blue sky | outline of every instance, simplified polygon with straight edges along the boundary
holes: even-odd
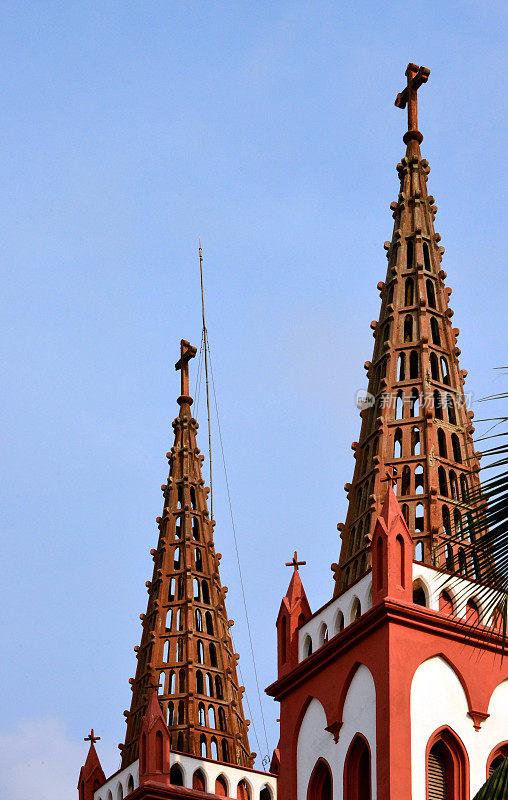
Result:
[[[2,509],[0,797],[15,800],[71,796],[86,748],[82,740],[92,725],[103,736],[98,748],[107,772],[116,769],[132,677],[153,547],[179,386],[174,368],[180,337],[200,345],[200,318],[197,237],[202,237],[205,258],[208,324],[226,456],[261,686],[271,683],[275,675],[274,621],[290,575],[284,564],[295,549],[309,562],[301,572],[314,610],[332,595],[330,564],[338,555],[337,523],[346,517],[344,486],[353,473],[351,442],[358,437],[360,422],[353,400],[356,390],[365,386],[363,364],[373,351],[370,321],[378,316],[377,282],[385,277],[384,241],[392,236],[390,205],[398,190],[395,165],[404,152],[405,114],[393,106],[408,60],[431,67],[430,81],[420,92],[420,128],[426,137],[421,149],[432,165],[428,189],[435,196],[456,325],[461,329],[461,366],[470,370],[466,387],[477,398],[507,387],[494,368],[506,364],[505,184],[504,131],[506,8],[499,2],[249,2],[52,2],[4,3],[0,9],[0,197],[2,268]],[[217,442],[216,537],[235,640],[261,746],[252,734],[252,749],[265,752]],[[277,745],[277,705],[263,699],[270,749]],[[201,447],[206,450],[204,408],[200,403]]]

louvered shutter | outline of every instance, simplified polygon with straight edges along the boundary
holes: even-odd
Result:
[[[429,789],[428,796],[428,800],[446,800],[446,785],[445,766],[441,755],[433,749],[429,754],[428,769],[428,783]]]

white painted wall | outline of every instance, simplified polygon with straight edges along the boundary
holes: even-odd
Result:
[[[372,799],[376,800],[376,698],[374,681],[370,672],[366,666],[360,665],[351,682],[344,705],[343,722],[338,743],[334,742],[333,736],[325,730],[327,723],[324,710],[320,702],[314,698],[308,707],[299,732],[297,751],[297,800],[306,800],[309,780],[317,760],[322,757],[330,764],[333,780],[333,800],[343,800],[343,770],[347,751],[356,733],[361,733],[368,740],[371,752]],[[341,687],[337,687],[337,704]]]
[[[467,751],[470,763],[470,797],[474,796],[486,779],[486,764],[488,756],[493,748],[501,742],[508,739],[508,681],[504,681],[494,692],[490,702],[489,711],[491,715],[482,725],[479,731],[474,730],[472,719],[467,715],[468,709],[466,696],[458,678],[450,666],[441,657],[433,657],[419,666],[413,678],[411,690],[411,743],[412,765],[412,800],[425,800],[425,756],[428,740],[435,730],[446,724],[459,736]]]
[[[170,765],[179,764],[183,773],[184,787],[192,788],[193,773],[199,768],[204,775],[206,782],[206,790],[213,794],[215,787],[215,780],[220,775],[225,778],[228,788],[228,793],[231,798],[237,798],[237,786],[242,779],[246,780],[250,790],[252,800],[259,800],[261,789],[265,786],[271,791],[271,800],[277,800],[277,777],[257,770],[245,770],[239,767],[221,764],[192,756],[170,752]],[[123,798],[127,798],[127,785],[130,774],[134,780],[134,788],[139,787],[139,762],[138,760],[122,771],[115,774],[94,794],[94,800],[109,800],[110,791],[112,800],[119,800],[118,787],[122,786]]]

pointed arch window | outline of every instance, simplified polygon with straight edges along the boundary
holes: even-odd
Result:
[[[452,571],[454,570],[454,555],[452,547],[449,543],[446,546],[446,566],[447,570]]]
[[[210,642],[209,647],[209,652],[210,666],[215,667],[219,666],[218,665],[217,660],[217,654],[215,644],[212,642]]]
[[[406,495],[410,494],[410,487],[411,473],[409,465],[404,465],[402,472],[402,479],[401,494]]]
[[[183,618],[183,614],[182,609],[179,608],[177,611],[176,620],[176,626],[178,631],[182,631],[184,629]]]
[[[176,673],[173,671],[171,671],[169,677],[169,694],[174,695],[176,691]]]
[[[438,444],[439,455],[443,458],[447,459],[447,453],[446,436],[444,431],[442,428],[438,428],[437,434]]]
[[[319,759],[314,768],[310,779],[307,794],[307,800],[332,800],[333,794],[333,783],[331,771],[329,765],[323,759]]]
[[[195,548],[194,553],[194,557],[195,567],[196,571],[201,572],[203,571],[202,554],[200,549],[199,548]]]
[[[191,486],[190,489],[191,508],[196,511],[196,493],[195,488]]]
[[[194,577],[193,582],[193,596],[195,601],[199,601],[201,599],[200,596],[200,583],[198,579]]]
[[[402,458],[402,432],[401,428],[397,428],[395,432],[394,439],[394,458]]]
[[[405,306],[412,306],[414,303],[414,283],[412,278],[407,278],[405,284]]]
[[[176,547],[174,550],[174,565],[173,565],[175,570],[179,570],[180,568],[181,561],[180,556],[180,547]]]
[[[199,521],[197,517],[193,515],[192,520],[192,527],[193,537],[195,541],[199,541],[200,539]]]
[[[406,239],[406,266],[408,270],[412,270],[414,263],[414,243],[413,239]]]
[[[448,414],[448,420],[451,425],[456,425],[456,415],[454,402],[452,397],[448,394],[446,397],[447,410]]]
[[[406,356],[404,352],[399,355],[398,368],[398,381],[404,381],[406,372]]]
[[[210,673],[206,673],[206,682],[207,692],[208,696],[213,697],[214,695],[214,687],[212,675]]]
[[[443,528],[445,533],[449,538],[452,535],[450,519],[450,514],[449,510],[447,506],[443,505],[442,510],[442,514]]]
[[[215,729],[216,727],[216,718],[215,711],[214,707],[210,705],[208,709],[208,724],[210,728]]]
[[[180,600],[184,598],[185,594],[185,580],[182,574],[178,578],[177,586],[178,588],[178,599]]]
[[[179,485],[177,491],[177,505],[179,508],[183,508],[184,498],[183,486]]]
[[[465,800],[468,795],[466,771],[467,757],[462,744],[458,739],[449,729],[445,728],[438,733],[429,743],[427,762],[428,790],[428,800]]]
[[[165,693],[165,672],[161,671],[159,675],[159,683],[158,694],[160,695],[164,695]]]
[[[410,366],[410,379],[414,379],[418,378],[419,374],[419,363],[418,352],[414,349],[410,354],[410,358],[409,362]]]
[[[410,393],[410,417],[419,417],[419,393],[417,389],[413,388]]]
[[[183,700],[182,700],[178,702],[178,706],[177,725],[181,725],[185,724],[185,704]]]
[[[226,731],[226,720],[225,711],[224,709],[221,705],[218,709],[218,714],[217,712],[218,720],[218,726],[220,731]]]
[[[459,496],[458,483],[456,474],[454,470],[450,470],[449,475],[450,490],[452,499],[459,501]]]
[[[165,628],[166,632],[167,632],[171,631],[172,627],[173,609],[168,609],[166,616],[166,623]],[[168,596],[168,600],[170,601],[174,599],[171,595],[171,584],[169,589]],[[174,589],[173,592],[174,594]]]
[[[182,535],[182,519],[181,515],[176,517],[175,528],[175,538],[177,539],[181,539]]]
[[[225,762],[229,762],[230,758],[229,753],[229,747],[228,743],[226,739],[222,739],[221,746],[222,756],[222,760]],[[260,800],[262,800],[261,794],[260,796]]]
[[[453,603],[452,599],[450,595],[447,591],[443,590],[440,594],[439,599],[439,611],[449,615],[453,615],[454,610]]]
[[[194,772],[192,782],[192,789],[206,792],[206,784],[205,777],[202,771],[198,769]]]
[[[170,641],[169,639],[164,642],[163,658],[163,662],[168,663],[170,659]]]
[[[213,738],[212,736],[210,744],[211,750],[211,756],[212,760],[218,760],[218,748],[217,741],[214,736]]]
[[[421,540],[416,542],[415,549],[415,556],[414,556],[416,561],[423,561],[424,552],[423,549],[423,543]]]
[[[224,695],[223,692],[223,686],[221,677],[217,674],[215,677],[215,689],[216,697],[219,699],[223,699]]]
[[[414,475],[415,477],[415,494],[422,494],[424,491],[424,469],[422,464],[418,464],[415,469]]]
[[[404,392],[400,390],[397,393],[396,401],[395,416],[395,420],[399,420],[403,418],[404,404]]]
[[[459,439],[457,434],[453,433],[451,438],[452,448],[454,459],[456,463],[462,463],[462,457]]]
[[[228,790],[226,781],[223,776],[219,776],[215,782],[215,794],[220,797],[227,797]],[[223,760],[229,760],[228,758]]]
[[[426,283],[427,297],[427,301],[430,308],[436,309],[436,302],[435,291],[433,283],[431,279],[427,279]]]
[[[197,643],[197,660],[199,664],[204,664],[204,648],[202,640],[198,640]]]
[[[371,800],[371,763],[370,750],[367,742],[365,738],[357,733],[348,749],[344,766],[344,787],[343,796],[355,800]]]
[[[202,734],[200,737],[200,751],[201,757],[206,758],[207,758],[207,741],[206,736]],[[227,795],[222,795],[225,796]]]
[[[441,346],[441,341],[439,329],[439,325],[436,317],[431,317],[430,323],[432,343],[438,346]]]
[[[214,631],[213,620],[212,615],[210,611],[206,611],[205,614],[205,622],[206,632],[210,635],[214,635]]]
[[[351,615],[351,622],[353,622],[360,618],[362,612],[360,600],[355,596],[352,606]]]
[[[407,525],[409,526],[409,507],[407,504],[403,504],[401,508],[402,512],[402,514]]]
[[[186,674],[184,669],[180,669],[179,674],[179,693],[183,694],[186,690]]]
[[[174,577],[170,579],[168,590],[168,601],[173,601],[175,597],[175,579]],[[168,629],[172,628],[171,627],[171,616],[170,618],[170,624]]]
[[[251,800],[250,790],[246,781],[243,779],[238,783],[237,790],[237,796],[238,800]]]
[[[424,532],[424,507],[422,503],[418,503],[415,510],[415,532],[420,533]]]
[[[449,386],[450,384],[450,378],[448,370],[448,364],[446,358],[443,356],[440,357],[441,377],[442,383]]]
[[[420,431],[418,426],[413,426],[411,430],[411,455],[420,455]]]
[[[206,580],[204,578],[201,582],[202,598],[202,602],[207,605],[211,604],[210,603],[210,595],[209,586]]]
[[[466,476],[462,473],[459,478],[459,484],[460,482],[462,501],[467,503],[469,500],[469,496],[467,480]]]
[[[413,319],[412,315],[408,314],[404,320],[404,343],[408,343],[413,341]]]
[[[206,712],[205,707],[203,703],[199,703],[198,708],[198,725],[202,727],[206,727]]]
[[[200,609],[196,609],[195,612],[195,624],[196,630],[197,632],[201,632],[203,631],[203,627],[202,614]]]
[[[430,272],[431,270],[431,265],[430,256],[429,245],[425,240],[422,245],[423,247],[424,267],[426,271]]]
[[[177,642],[177,652],[176,650],[177,658],[177,662],[180,662],[184,660],[183,651],[184,647],[182,638],[179,638]]]
[[[464,538],[464,532],[462,522],[462,516],[458,508],[455,508],[454,513],[454,521],[455,535],[460,538]]]
[[[174,706],[173,702],[169,702],[168,704],[167,711],[167,725],[171,727],[174,723]]]
[[[201,670],[197,670],[196,673],[196,692],[199,694],[204,694],[204,687],[203,674]]]

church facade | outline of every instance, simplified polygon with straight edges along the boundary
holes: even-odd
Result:
[[[426,189],[430,167],[421,154],[417,115],[417,93],[430,74],[428,69],[408,64],[406,88],[397,96],[396,105],[408,109],[405,156],[397,166],[401,190],[391,206],[394,222],[392,239],[384,244],[388,262],[386,280],[378,284],[381,300],[380,319],[371,323],[374,339],[373,358],[365,364],[368,381],[359,439],[352,444],[356,463],[351,484],[346,484],[348,507],[345,523],[338,526],[342,542],[330,602],[312,613],[300,576],[296,552],[292,577],[277,618],[277,676],[266,692],[280,703],[280,737],[268,772],[255,770],[239,683],[225,600],[228,587],[222,587],[208,502],[189,391],[189,363],[197,351],[186,340],[181,342],[179,414],[174,423],[174,445],[168,453],[169,469],[157,539],[140,644],[135,648],[137,661],[119,771],[107,778],[99,762],[92,730],[88,756],[78,779],[79,800],[141,800],[226,797],[258,800],[472,800],[492,772],[508,757],[508,659],[502,657],[503,637],[496,611],[484,604],[491,565],[479,559],[470,523],[479,491],[479,457],[473,444],[473,416],[465,401],[466,371],[459,367],[458,329],[454,327],[442,262],[444,251],[433,225],[438,208]]]

